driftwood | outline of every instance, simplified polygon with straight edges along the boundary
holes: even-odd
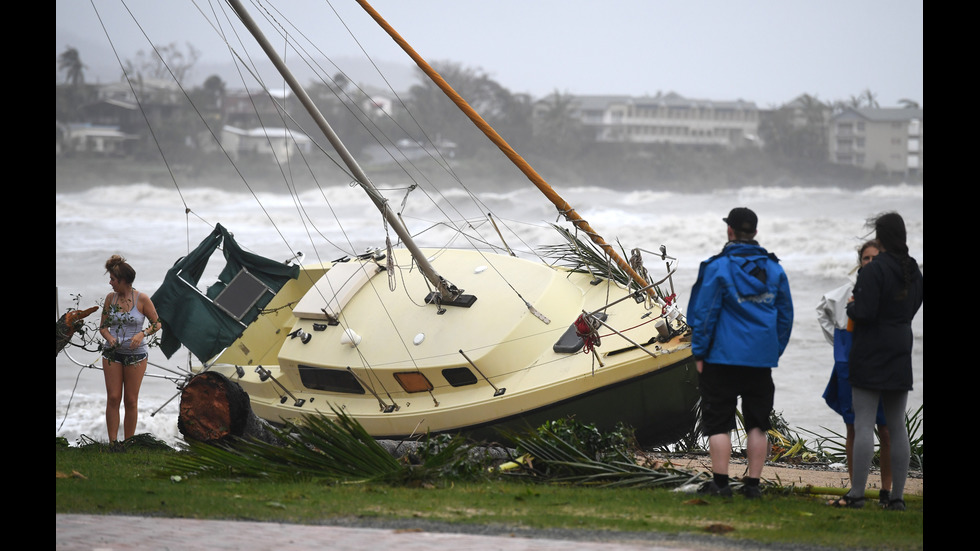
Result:
[[[257,417],[251,409],[249,396],[239,385],[220,373],[207,371],[192,377],[181,391],[180,406],[177,426],[179,431],[185,438],[206,443],[216,443],[230,436],[245,438],[255,438],[268,443],[278,444],[279,440],[267,422]]]
[[[62,315],[56,322],[56,356],[63,350],[71,340],[75,332],[84,327],[84,318],[88,316],[97,310],[99,306],[94,306],[85,310],[71,310]]]

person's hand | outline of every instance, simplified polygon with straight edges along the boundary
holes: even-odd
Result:
[[[144,332],[140,331],[140,332],[136,333],[131,340],[130,345],[130,349],[135,349],[139,347],[143,339]]]
[[[703,360],[696,360],[696,365],[698,373],[701,374],[703,370]]]

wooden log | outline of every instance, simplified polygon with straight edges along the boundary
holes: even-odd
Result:
[[[195,376],[185,385],[181,392],[178,422],[178,429],[185,438],[206,443],[216,443],[230,436],[245,438],[255,438],[274,445],[280,443],[267,422],[257,417],[251,409],[249,396],[238,384],[219,373],[207,371]]]
[[[56,356],[63,350],[71,340],[75,332],[84,327],[84,318],[96,311],[98,307],[94,306],[84,310],[71,310],[62,315],[56,322]]]

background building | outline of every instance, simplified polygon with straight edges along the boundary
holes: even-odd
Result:
[[[832,163],[855,166],[870,170],[921,176],[923,172],[923,125],[921,108],[845,108],[831,119],[829,142],[829,159]]]

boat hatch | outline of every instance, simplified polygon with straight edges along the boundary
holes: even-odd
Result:
[[[259,300],[265,292],[275,293],[260,280],[251,274],[243,267],[214,300],[214,304],[240,322],[244,317]]]
[[[352,394],[365,394],[365,390],[353,374],[347,370],[319,368],[300,364],[298,369],[302,383],[307,388],[311,389]]]
[[[421,373],[417,372],[398,372],[393,374],[395,378],[406,392],[413,393],[430,391],[434,388],[430,381]]]
[[[572,323],[553,346],[553,351],[557,353],[567,353],[569,354],[578,352],[584,345],[584,340],[578,336],[575,323]],[[601,312],[594,316],[604,322],[607,318],[607,313]]]
[[[443,370],[442,373],[451,386],[456,387],[469,385],[477,383],[477,379],[470,369],[463,367],[459,367],[457,368],[448,368]]]
[[[301,319],[313,319],[333,321],[337,320],[341,311],[359,290],[375,275],[385,269],[376,264],[352,261],[341,263],[336,263],[316,282],[314,286],[297,304],[293,310],[293,315]]]

